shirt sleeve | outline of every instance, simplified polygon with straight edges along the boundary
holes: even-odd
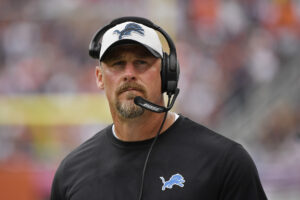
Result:
[[[266,200],[267,198],[264,191],[258,174],[257,169],[252,159],[246,150],[239,144],[236,144],[231,147],[227,153],[224,160],[224,165],[221,167],[223,171],[222,183],[222,187],[220,195],[220,199],[225,200]]]

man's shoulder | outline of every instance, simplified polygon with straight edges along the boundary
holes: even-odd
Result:
[[[100,147],[104,145],[101,145],[106,143],[106,136],[107,132],[111,130],[111,125],[110,125],[98,132],[87,140],[81,144],[73,150],[63,159],[62,163],[66,164],[67,163],[80,162],[81,159],[83,159],[83,161],[87,159],[87,156],[91,156],[98,153],[101,149]]]
[[[181,138],[181,142],[188,143],[190,148],[191,147],[197,151],[204,152],[208,155],[210,155],[215,158],[217,158],[222,162],[231,163],[235,163],[240,165],[244,164],[246,166],[248,165],[253,167],[253,162],[251,157],[245,148],[239,143],[204,126],[187,118],[182,116],[183,120],[181,122],[181,133],[177,135],[184,135],[184,137],[180,136]]]
[[[198,145],[200,145],[207,148],[212,148],[217,150],[224,151],[224,149],[228,149],[240,145],[235,141],[213,130],[182,115],[181,116],[181,120],[177,129],[180,132],[186,136],[187,140],[191,140]]]

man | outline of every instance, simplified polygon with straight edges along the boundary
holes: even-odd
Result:
[[[102,41],[101,48],[97,49],[100,63],[96,68],[97,85],[100,89],[105,91],[113,121],[113,124],[104,129],[73,151],[63,160],[56,173],[52,187],[51,200],[58,200],[67,199],[74,200],[93,199],[118,200],[149,199],[196,200],[202,199],[213,200],[267,199],[260,182],[255,165],[248,154],[242,146],[198,124],[183,116],[172,112],[160,113],[149,111],[134,102],[135,97],[139,96],[158,106],[164,106],[161,72],[166,54],[163,53],[161,42],[152,26],[146,26],[138,20],[122,20],[101,30]]]

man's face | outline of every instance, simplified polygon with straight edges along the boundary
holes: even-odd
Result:
[[[161,65],[161,60],[155,57],[147,50],[143,46],[136,44],[131,44],[129,45],[121,45],[110,49],[105,56],[101,63],[101,67],[96,68],[97,83],[99,88],[104,89],[110,105],[111,112],[117,112],[121,117],[129,119],[130,118],[134,118],[140,116],[144,113],[144,109],[134,104],[133,100],[135,96],[140,96],[148,100],[157,104],[162,105],[163,101],[161,90],[161,79],[160,75]]]

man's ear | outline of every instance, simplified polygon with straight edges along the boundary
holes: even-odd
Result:
[[[103,89],[104,89],[104,85],[103,80],[102,70],[100,66],[96,66],[95,73],[96,77],[96,81],[98,88]]]

